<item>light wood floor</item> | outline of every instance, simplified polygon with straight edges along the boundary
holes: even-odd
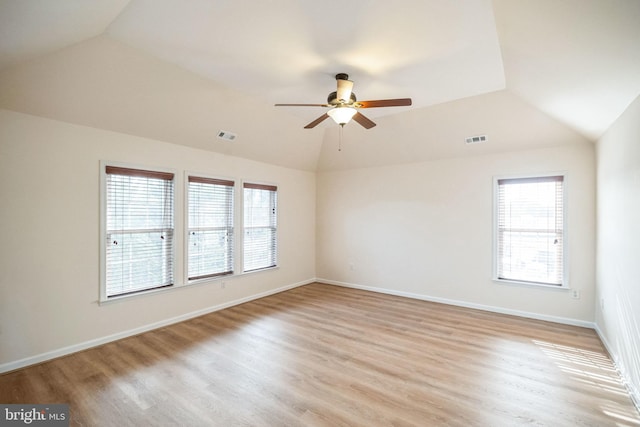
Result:
[[[183,425],[188,426],[444,426],[595,426],[640,425],[640,418],[596,334],[591,330],[325,285],[313,284],[0,376],[0,403],[70,403],[72,425],[105,426]]]

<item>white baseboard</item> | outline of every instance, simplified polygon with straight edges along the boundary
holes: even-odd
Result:
[[[187,320],[247,302],[258,299],[315,282],[314,278],[249,296],[185,314],[156,322],[133,329],[94,339],[77,344],[54,350],[15,361],[0,364],[0,374],[8,372],[74,353],[111,342]]]
[[[317,278],[317,282],[346,287],[381,293],[444,304],[457,306],[510,315],[564,324],[594,329],[594,323],[581,320],[541,314],[492,306],[485,305],[425,295],[376,287],[355,284],[320,278]]]
[[[627,378],[626,372],[620,368],[619,359],[617,353],[613,351],[613,348],[608,341],[605,335],[602,331],[597,323],[595,323],[594,328],[596,332],[610,356],[615,366],[616,371],[617,371],[622,379],[624,384],[627,389],[634,404],[640,413],[640,392]]]

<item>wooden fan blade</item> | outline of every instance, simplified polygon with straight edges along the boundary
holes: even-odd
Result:
[[[298,106],[317,107],[328,107],[331,105],[327,104],[275,104],[275,106]]]
[[[313,128],[323,121],[329,117],[329,115],[325,113],[326,114],[324,114],[315,120],[308,124],[303,128],[308,129],[309,129]]]
[[[364,127],[364,128],[369,129],[377,125],[375,123],[360,113],[358,112],[353,116],[353,120],[354,120]]]
[[[402,98],[400,99],[374,100],[364,101],[357,101],[357,107],[360,108],[389,107],[394,106],[409,106],[413,104],[411,98]]]

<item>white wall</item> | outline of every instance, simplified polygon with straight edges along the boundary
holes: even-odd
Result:
[[[505,312],[531,313],[539,317],[590,325],[594,318],[595,282],[595,156],[593,144],[587,142],[550,148],[426,162],[404,165],[318,173],[317,228],[317,273],[321,280],[439,300],[452,301],[472,306],[493,307]],[[581,291],[581,299],[573,299],[570,291],[537,287],[499,284],[492,281],[492,235],[493,177],[498,175],[545,174],[552,172],[567,172],[569,266],[570,286]]]
[[[315,177],[313,173],[271,165],[163,142],[0,110],[0,234],[3,243],[0,247],[0,371],[38,360],[41,355],[55,355],[62,349],[116,335],[216,306],[311,280],[315,277]],[[195,171],[217,176],[276,183],[279,189],[279,269],[227,278],[225,289],[221,289],[219,282],[212,282],[145,296],[140,296],[100,306],[97,302],[99,293],[99,164],[101,160],[125,162],[143,166]],[[176,225],[181,224],[183,213],[177,209]],[[178,240],[176,254],[182,254],[182,241]],[[177,186],[177,197],[182,197],[183,189]],[[182,268],[179,255],[177,271]]]
[[[596,323],[599,331],[634,395],[638,405],[640,405],[640,98],[637,98],[625,112],[597,143],[597,176],[598,180],[597,227],[597,294]]]

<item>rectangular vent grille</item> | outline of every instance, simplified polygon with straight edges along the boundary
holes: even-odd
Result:
[[[486,135],[479,135],[477,136],[473,136],[465,138],[465,142],[468,144],[475,144],[479,143],[486,142],[488,138],[487,137]]]
[[[233,133],[228,131],[220,130],[217,135],[218,138],[228,141],[232,141],[236,139],[237,135]]]

